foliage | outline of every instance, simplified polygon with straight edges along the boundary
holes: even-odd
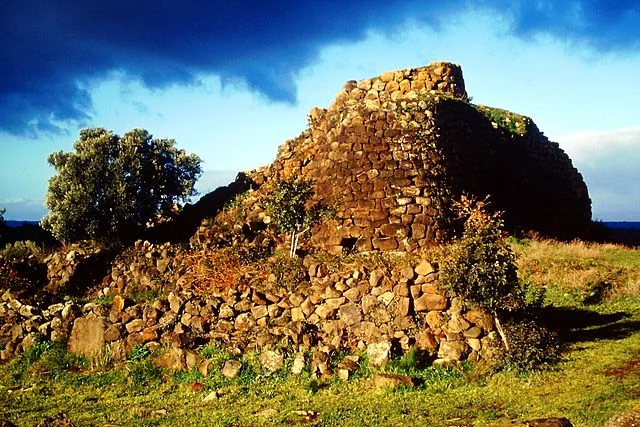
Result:
[[[290,179],[276,182],[275,187],[270,197],[265,203],[265,207],[273,223],[279,232],[292,233],[290,255],[292,258],[296,251],[299,236],[302,234],[314,224],[322,219],[331,218],[335,213],[335,209],[323,203],[317,203],[309,206],[309,200],[313,194],[311,183],[304,180]]]
[[[146,226],[156,224],[162,215],[170,214],[176,203],[185,201],[195,193],[194,184],[201,172],[200,159],[195,155],[188,155],[184,150],[176,148],[174,139],[155,139],[144,129],[134,129],[121,137],[102,128],[83,129],[72,153],[57,152],[50,155],[48,161],[58,173],[50,179],[45,204],[50,210],[41,223],[44,228],[49,230],[61,241],[77,241],[85,239],[94,239],[103,241],[135,239]]]
[[[307,271],[304,267],[302,258],[297,257],[293,257],[275,256],[271,258],[271,270],[275,276],[277,284],[281,287],[290,291],[295,290],[299,284],[307,279]]]
[[[136,344],[132,349],[127,358],[127,361],[132,362],[140,361],[147,358],[151,355],[151,351],[148,347],[143,344]]]
[[[455,206],[460,214],[465,219],[463,236],[451,245],[450,252],[442,264],[440,271],[440,283],[453,294],[462,296],[467,300],[493,313],[518,309],[523,305],[523,291],[518,280],[516,258],[503,233],[503,223],[500,213],[488,213],[486,207],[486,201],[475,201],[464,196]]]
[[[299,231],[309,226],[311,221],[311,217],[306,208],[306,203],[313,193],[310,183],[303,180],[284,180],[276,183],[275,188],[270,198],[266,203],[266,209],[272,220],[280,232],[294,232]]]
[[[106,295],[100,295],[93,298],[93,303],[94,303],[101,306],[109,308],[113,305],[114,299],[114,295],[112,294],[108,294]]]
[[[0,208],[0,241],[2,241],[3,235],[7,226],[3,215],[6,213],[6,209],[2,208]]]
[[[27,259],[32,257],[38,259],[43,257],[43,250],[37,246],[37,244],[31,241],[15,241],[17,242],[7,244],[0,252],[0,256],[9,261],[15,261]]]
[[[193,274],[196,293],[207,294],[225,291],[236,286],[242,276],[251,272],[258,274],[260,272],[250,266],[243,264],[242,260],[235,248],[224,248],[219,250],[209,251],[199,251],[190,253],[186,256],[189,264],[189,270]]]
[[[496,126],[500,129],[502,129],[511,134],[524,135],[532,122],[529,118],[506,110],[479,105],[474,107]]]

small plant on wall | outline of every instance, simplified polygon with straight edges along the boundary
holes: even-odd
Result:
[[[277,228],[279,232],[290,234],[291,238],[291,242],[289,255],[294,258],[300,238],[315,223],[321,219],[331,215],[331,209],[320,203],[310,206],[308,202],[313,193],[310,181],[290,179],[276,182],[275,186],[270,198],[266,201],[265,206],[268,213],[273,223]]]

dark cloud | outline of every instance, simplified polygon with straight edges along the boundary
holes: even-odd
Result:
[[[239,1],[112,0],[108,1],[62,0],[7,0],[0,3],[0,61],[0,130],[19,135],[57,130],[56,123],[71,121],[83,122],[91,116],[91,100],[86,87],[115,71],[140,80],[149,87],[160,88],[177,83],[191,83],[196,75],[203,72],[216,72],[225,80],[240,79],[272,100],[288,102],[296,101],[292,82],[296,72],[313,59],[321,47],[329,43],[360,39],[371,29],[391,32],[408,18],[437,27],[438,22],[471,2],[460,0],[437,2],[410,0],[372,0],[366,3],[343,0],[307,1],[303,0]],[[581,42],[602,50],[638,48],[639,6],[633,1],[537,1],[521,0],[496,2],[485,0],[484,7],[509,16],[515,34],[526,37],[542,32]]]

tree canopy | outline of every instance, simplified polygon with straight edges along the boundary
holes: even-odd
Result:
[[[183,202],[196,193],[194,185],[201,173],[200,158],[175,147],[174,139],[155,139],[145,129],[135,129],[125,133],[122,137],[102,128],[82,129],[72,152],[66,153],[61,151],[50,154],[48,161],[58,173],[50,179],[45,204],[50,211],[42,220],[41,225],[61,241],[76,241],[85,239],[104,240],[127,240],[137,237],[146,226],[155,224],[159,216],[171,212],[177,203]]]

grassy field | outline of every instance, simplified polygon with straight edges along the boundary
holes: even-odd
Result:
[[[114,365],[108,360],[100,360],[93,366],[48,343],[40,344],[22,357],[0,369],[0,419],[7,419],[20,426],[31,426],[48,416],[64,411],[77,426],[129,425],[242,426],[285,425],[347,426],[390,425],[469,426],[505,423],[543,417],[568,417],[575,426],[602,426],[612,415],[629,410],[640,410],[640,251],[619,246],[541,241],[513,241],[514,250],[518,253],[521,279],[547,290],[545,317],[559,330],[565,344],[562,360],[549,370],[537,372],[493,371],[484,366],[432,367],[418,369],[408,360],[393,361],[385,371],[412,375],[421,382],[415,388],[376,389],[372,378],[376,372],[363,367],[351,380],[317,380],[306,375],[294,376],[285,371],[267,376],[262,373],[254,355],[244,355],[245,368],[235,380],[224,379],[219,369],[212,369],[205,378],[198,372],[167,373],[154,368],[145,352],[134,355],[125,363]],[[200,351],[218,368],[229,355],[216,347],[207,347]]]

